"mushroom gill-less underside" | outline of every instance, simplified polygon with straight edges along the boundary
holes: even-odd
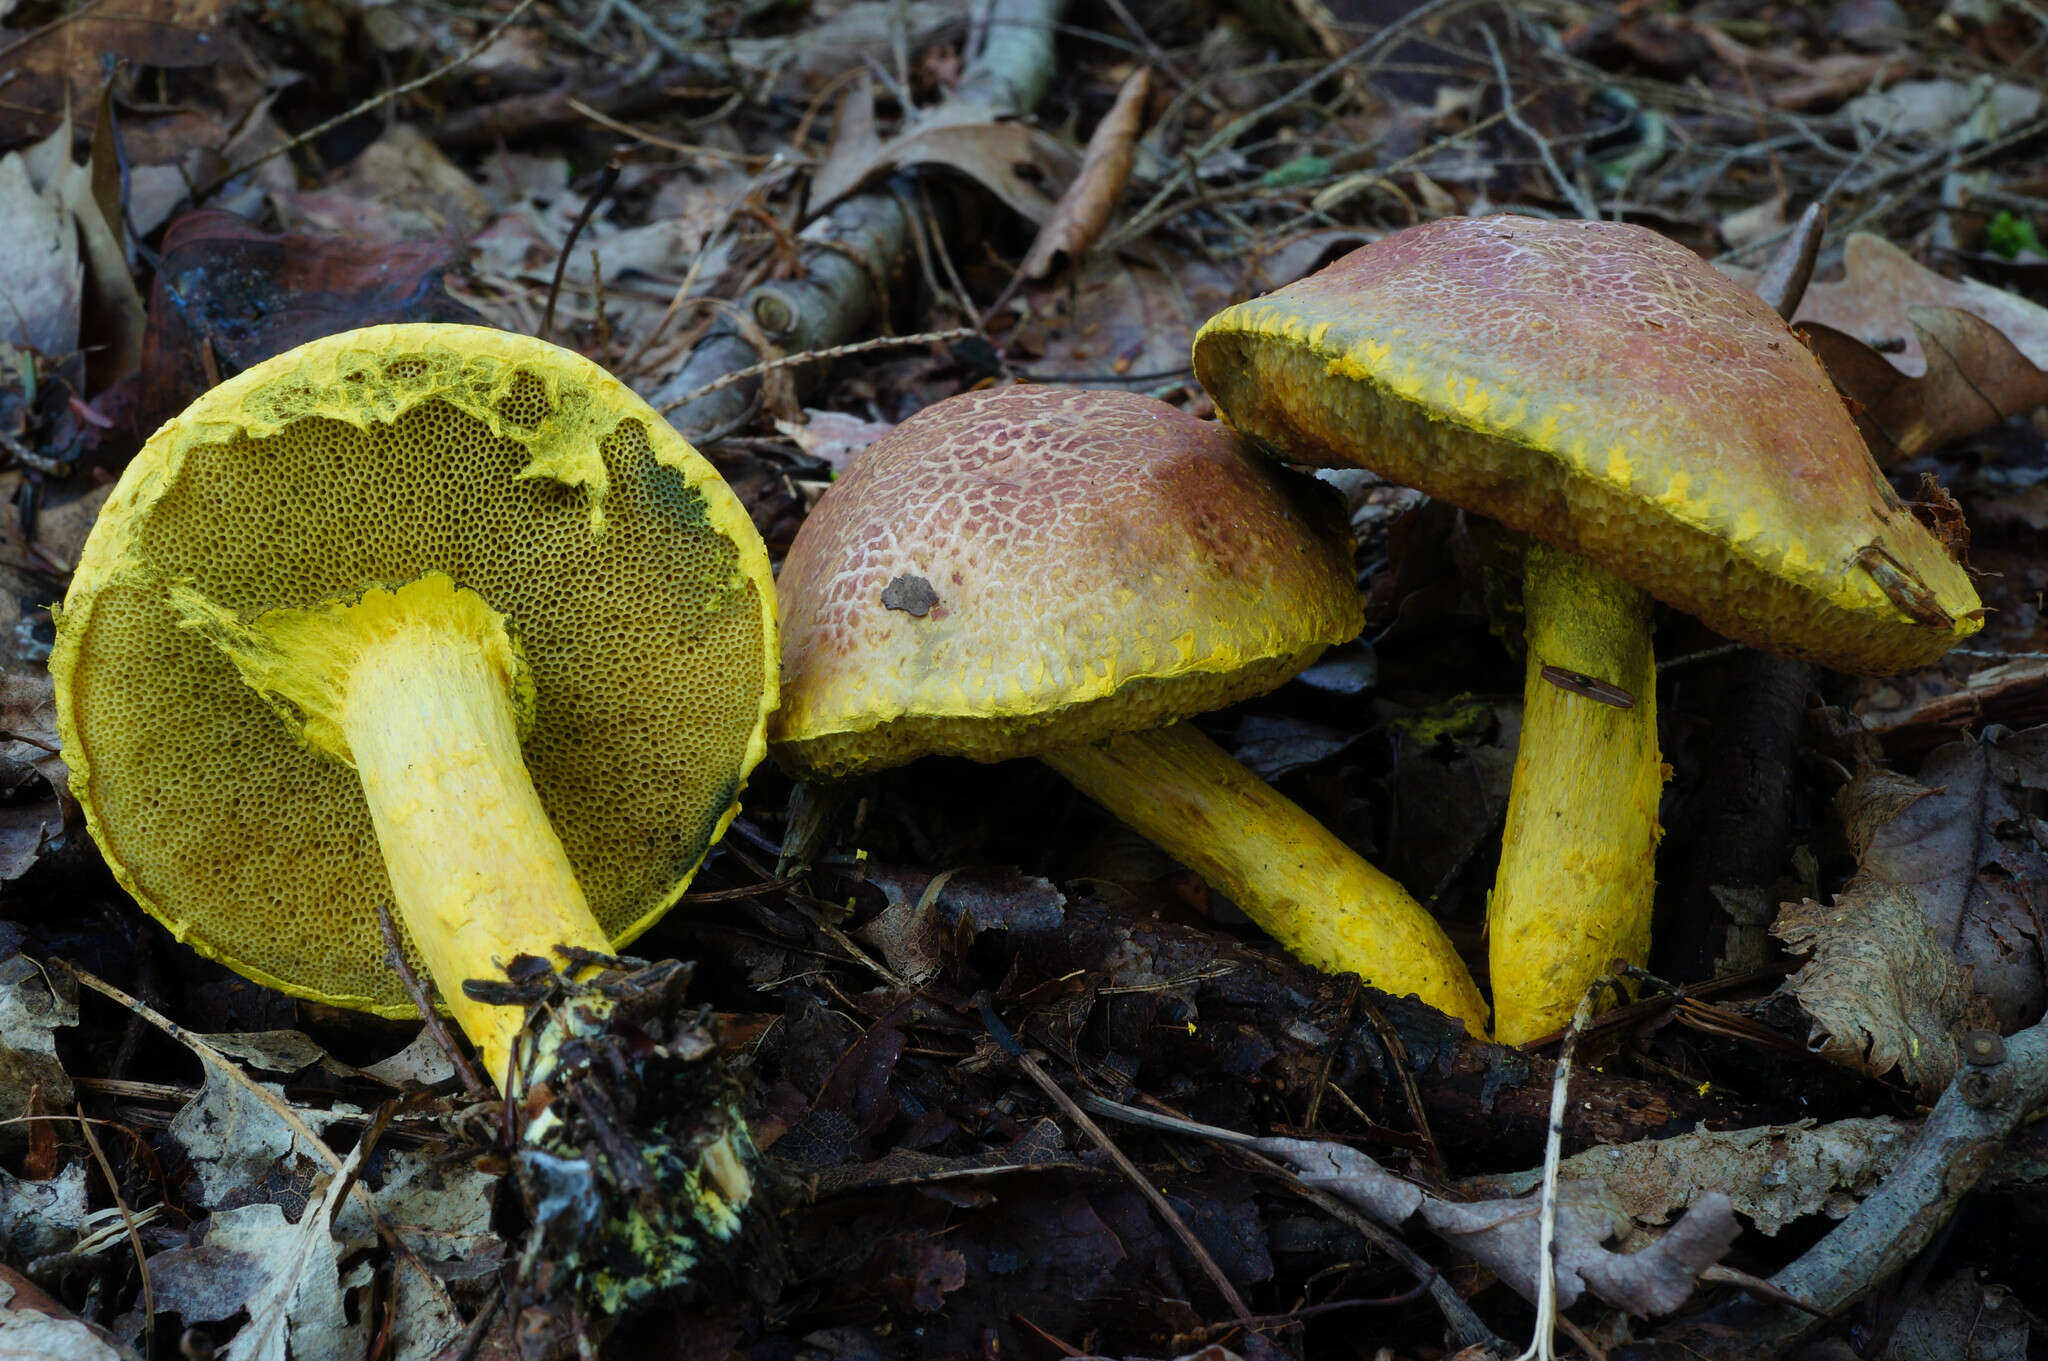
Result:
[[[398,1017],[413,1008],[385,961],[376,912],[392,901],[377,836],[355,768],[307,737],[307,717],[285,695],[253,689],[207,619],[250,629],[272,612],[354,605],[370,593],[441,577],[495,615],[518,659],[514,704],[520,756],[606,940],[623,945],[672,905],[734,812],[742,780],[764,751],[763,720],[775,697],[776,643],[767,559],[738,501],[707,464],[615,378],[564,350],[482,327],[379,327],[318,341],[234,377],[161,429],[134,461],[96,525],[65,607],[53,660],[74,787],[116,877],[178,937],[248,976],[299,996]]]

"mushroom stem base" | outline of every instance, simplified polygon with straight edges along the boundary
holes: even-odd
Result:
[[[1519,1045],[1565,1026],[1587,988],[1617,957],[1641,965],[1649,948],[1662,768],[1657,743],[1649,597],[1577,557],[1539,545],[1530,548],[1523,573],[1528,652],[1521,737],[1513,774],[1500,868],[1488,906],[1490,968],[1499,1042]],[[1626,708],[1588,696],[1593,692],[1632,701]]]
[[[1249,771],[1188,723],[1045,754],[1040,758],[1094,800],[1203,877],[1295,956],[1328,972],[1358,972],[1369,985],[1396,995],[1412,994],[1465,1023],[1474,1036],[1485,1036],[1486,1007],[1467,969],[1436,921],[1396,882],[1376,869],[1316,820]]]
[[[359,775],[399,911],[445,1001],[501,1086],[507,1082],[512,1043],[523,1022],[523,1008],[473,1001],[460,986],[467,979],[500,980],[514,956],[567,945],[604,953],[611,945],[590,909],[524,765],[507,681],[462,621],[450,624],[423,611],[421,617],[385,632],[364,648],[349,677],[339,723]]]

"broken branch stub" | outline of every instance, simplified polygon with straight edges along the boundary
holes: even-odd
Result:
[[[800,234],[800,266],[795,278],[757,285],[739,301],[738,308],[786,353],[805,353],[860,339],[890,306],[889,289],[905,275],[918,226],[905,196],[884,188],[847,197]],[[1053,34],[1066,0],[996,0],[987,16],[988,39],[944,107],[974,108],[983,118],[1027,114],[1045,92],[1053,67]],[[648,397],[657,409],[764,358],[732,322],[719,322],[697,346],[682,369]],[[667,411],[670,422],[699,444],[711,442],[746,421],[760,393],[759,380],[747,379]],[[799,395],[816,381],[815,365],[794,372]]]

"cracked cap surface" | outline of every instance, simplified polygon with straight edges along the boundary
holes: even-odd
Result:
[[[1362,626],[1347,524],[1326,489],[1275,466],[1236,434],[1154,399],[1121,392],[1015,387],[958,395],[920,412],[862,452],[819,502],[792,544],[777,585],[783,605],[784,701],[769,730],[781,762],[804,775],[840,776],[943,753],[994,761],[1169,723],[1270,689]]]
[[[743,507],[708,463],[627,387],[590,361],[544,342],[481,327],[419,324],[370,328],[317,340],[258,365],[207,393],[157,432],[127,469],[90,535],[63,611],[51,664],[72,787],[117,879],[175,935],[248,976],[303,997],[398,1016],[414,1010],[385,961],[376,908],[391,898],[383,860],[354,768],[313,750],[172,601],[173,592],[243,624],[278,609],[311,609],[440,574],[481,597],[512,628],[534,684],[523,758],[597,918],[616,945],[631,939],[669,908],[733,815],[744,778],[765,751],[764,720],[776,697],[774,601],[767,555]]]
[[[1581,555],[1739,641],[1851,671],[1882,675],[1923,665],[1981,627],[1981,605],[1965,571],[1890,489],[1820,363],[1766,305],[1681,246],[1638,226],[1500,216],[1441,220],[1400,231],[1268,296],[1225,309],[1201,328],[1195,344],[1195,370],[1227,421],[1301,462],[1364,466]]]

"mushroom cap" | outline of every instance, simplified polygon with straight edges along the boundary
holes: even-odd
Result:
[[[1981,626],[1981,606],[1963,568],[1898,499],[1871,458],[1823,367],[1769,307],[1682,247],[1634,225],[1499,216],[1435,221],[1395,233],[1265,297],[1225,309],[1195,339],[1195,369],[1229,423],[1303,462],[1364,466],[1589,558],[1606,570],[1742,642],[1851,671],[1881,674],[1923,665]]]
[[[326,336],[259,364],[212,390],[156,432],[127,469],[92,530],[61,615],[52,665],[71,786],[116,878],[176,936],[249,977],[305,998],[397,1016],[413,1009],[386,960],[377,911],[391,896],[376,836],[354,768],[317,751],[170,602],[173,588],[246,622],[278,607],[311,608],[442,573],[505,616],[532,676],[533,701],[522,752],[534,785],[604,931],[623,945],[670,908],[734,814],[745,777],[765,752],[765,719],[776,697],[774,597],[768,557],[743,507],[703,457],[628,388],[589,360],[541,341],[481,327],[413,323]]]
[[[783,705],[770,722],[779,761],[805,775],[840,776],[946,753],[990,762],[1167,724],[1273,688],[1362,625],[1347,523],[1324,488],[1274,465],[1233,432],[1154,399],[1124,392],[1015,387],[962,394],[928,407],[867,448],[822,498],[794,540],[777,583],[783,606]]]

